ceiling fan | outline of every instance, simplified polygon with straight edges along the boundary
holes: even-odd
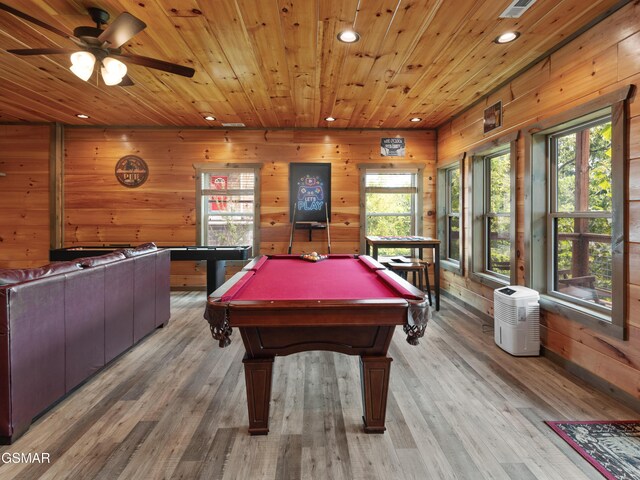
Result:
[[[192,68],[167,62],[161,60],[122,52],[121,46],[146,27],[145,23],[127,12],[123,12],[103,30],[101,26],[106,24],[110,17],[107,12],[99,8],[87,8],[92,20],[96,23],[96,27],[82,26],[75,28],[72,34],[59,29],[5,4],[0,2],[0,9],[41,27],[70,40],[76,45],[76,49],[52,48],[26,49],[12,49],[6,51],[18,55],[37,55],[70,54],[72,63],[70,70],[77,76],[86,81],[91,77],[96,61],[100,63],[103,81],[108,85],[130,86],[134,84],[127,74],[127,66],[123,61],[128,63],[156,69],[191,78],[196,71]]]

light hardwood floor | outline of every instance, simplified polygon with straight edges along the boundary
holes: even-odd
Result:
[[[602,477],[542,423],[546,419],[638,419],[638,414],[567,374],[544,358],[514,358],[493,345],[492,331],[483,331],[480,320],[443,298],[442,311],[436,314],[419,346],[411,347],[398,327],[389,354],[393,358],[385,435],[363,434],[358,358],[324,352],[311,352],[275,359],[269,436],[248,436],[244,378],[241,361],[244,351],[237,331],[230,347],[221,350],[211,337],[203,315],[205,300],[204,292],[177,292],[172,294],[172,318],[167,328],[160,329],[46,413],[13,445],[0,447],[0,453],[49,452],[51,464],[0,464],[0,479],[18,479],[290,479],[305,478],[354,479],[598,479]]]

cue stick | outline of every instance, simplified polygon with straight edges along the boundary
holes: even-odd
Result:
[[[326,228],[327,232],[328,248],[328,252],[330,255],[331,251],[331,246],[330,231],[330,227],[328,215],[328,206],[326,202],[325,203],[325,208]]]
[[[288,254],[291,254],[292,250],[292,246],[293,240],[294,230],[296,215],[297,206],[297,202],[294,202],[294,208],[290,234],[290,241],[288,249]]]

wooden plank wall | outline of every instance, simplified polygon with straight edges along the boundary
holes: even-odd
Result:
[[[193,245],[196,241],[196,211],[194,163],[261,163],[260,253],[286,253],[289,239],[288,184],[289,162],[330,162],[332,166],[332,253],[355,253],[360,250],[359,163],[424,163],[424,233],[435,235],[435,131],[401,130],[262,130],[73,128],[68,126],[65,131],[65,157],[64,242],[67,247],[75,244],[136,243],[151,241],[166,245]],[[113,173],[118,158],[131,154],[140,156],[147,162],[150,172],[148,181],[137,189],[120,186]],[[174,262],[172,266],[172,285],[177,288],[204,285],[205,264]],[[406,138],[406,157],[392,160],[380,156],[380,138],[399,136]],[[306,231],[297,231],[294,251],[327,251],[325,232],[314,232],[314,243],[305,241]]]
[[[490,139],[518,129],[527,134],[527,126],[629,84],[640,85],[640,5],[635,2],[625,7],[536,65],[482,102],[438,129],[438,159],[451,158]],[[629,274],[628,279],[628,315],[629,341],[620,341],[590,330],[565,318],[545,312],[542,321],[542,340],[545,347],[640,399],[640,141],[640,102],[633,98],[630,105],[631,122],[630,127],[628,229]],[[493,315],[492,290],[470,280],[467,273],[461,277],[445,271],[442,285],[449,292],[489,315]],[[527,254],[524,248],[524,142],[522,134],[518,143],[517,200],[517,223],[518,283],[524,283],[524,259]],[[483,109],[499,100],[503,102],[504,126],[491,135],[483,136]],[[465,203],[466,240],[470,240],[470,203],[467,189]],[[464,173],[469,180],[469,166]]]
[[[51,127],[46,125],[0,125],[0,172],[7,176],[0,176],[0,195],[2,206],[0,217],[0,268],[22,268],[38,266],[47,263],[50,238],[49,198],[50,192],[49,168]]]

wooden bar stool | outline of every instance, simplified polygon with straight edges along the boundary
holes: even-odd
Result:
[[[413,284],[423,291],[423,278],[425,270],[425,265],[416,259],[407,259],[407,261],[401,261],[393,260],[387,263],[386,264],[390,270],[399,273],[403,278],[407,279],[409,273],[413,273]]]
[[[406,260],[402,261],[393,260],[386,263],[385,264],[389,269],[400,274],[403,278],[407,279],[409,273],[413,273],[413,284],[421,290],[425,291],[428,295],[429,305],[432,305],[431,290],[428,270],[429,262],[416,258],[407,258]]]

